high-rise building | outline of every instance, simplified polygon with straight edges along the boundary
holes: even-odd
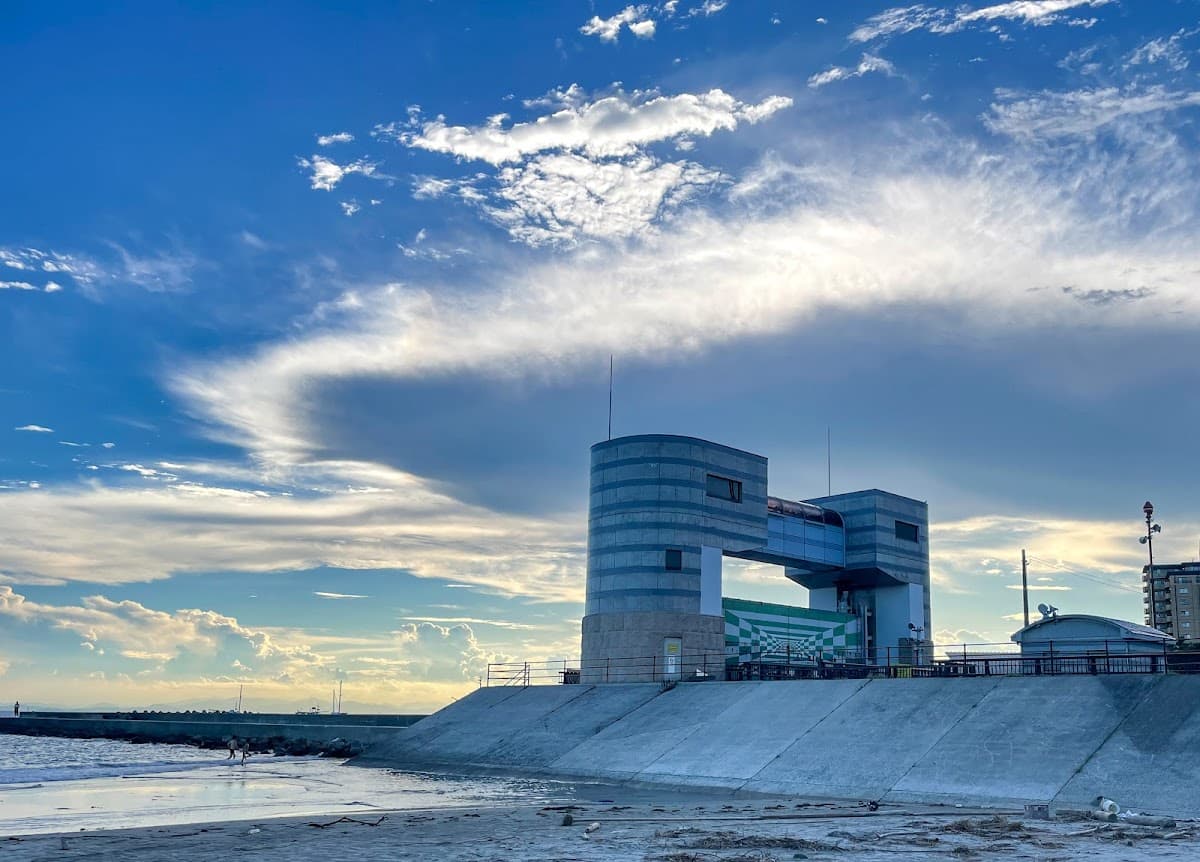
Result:
[[[1154,627],[1182,641],[1200,641],[1200,561],[1174,564],[1157,564],[1143,567],[1143,589],[1146,624]]]

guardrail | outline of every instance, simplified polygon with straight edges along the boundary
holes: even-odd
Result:
[[[817,653],[786,650],[734,659],[719,652],[687,653],[675,656],[649,656],[603,660],[585,663],[575,658],[488,664],[487,686],[523,686],[553,684],[730,680],[787,680],[863,678],[905,678],[1043,675],[1096,675],[1162,673],[1200,673],[1200,650],[1171,648],[1132,649],[1125,641],[1058,641],[1039,644],[1036,650],[1017,651],[1012,644],[960,644],[871,649],[832,649]]]

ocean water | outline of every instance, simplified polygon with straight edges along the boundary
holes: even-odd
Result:
[[[348,766],[336,759],[252,757],[244,764],[226,761],[226,752],[171,745],[141,745],[109,740],[83,740],[0,735],[0,836],[298,816],[346,815],[368,817],[387,810],[471,807],[533,803],[549,804],[577,798],[581,787],[567,783],[498,777],[466,777]]]
[[[204,750],[187,746],[154,744],[135,745],[127,742],[99,739],[68,739],[11,735],[0,735],[0,786],[17,784],[105,777],[185,770],[212,766],[218,760],[227,757],[227,752]]]

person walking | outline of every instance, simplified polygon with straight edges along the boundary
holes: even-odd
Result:
[[[227,760],[233,760],[238,749],[238,740],[236,736],[232,736],[227,743],[228,749],[228,753]]]
[[[20,717],[20,705],[19,701],[15,701],[13,709],[13,713],[14,717]]]
[[[244,739],[241,743],[241,762],[243,766],[249,753],[249,741]]]

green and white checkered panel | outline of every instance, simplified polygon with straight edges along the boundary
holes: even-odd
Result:
[[[819,656],[829,659],[849,648],[857,647],[860,643],[857,618],[851,615],[735,599],[724,599],[727,663],[762,662],[783,663],[814,660]]]

